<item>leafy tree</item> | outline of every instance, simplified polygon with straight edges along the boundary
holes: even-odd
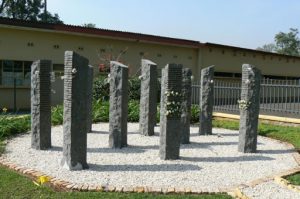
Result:
[[[275,42],[275,43],[266,44],[261,47],[257,48],[257,50],[260,50],[270,52],[275,52],[281,54],[296,56],[300,56],[300,40],[298,36],[299,32],[298,29],[292,28],[290,28],[290,32],[286,33],[282,32],[277,33],[274,38]]]
[[[257,50],[268,52],[276,52],[276,48],[275,44],[271,43],[267,44],[266,44],[261,47],[258,47]]]
[[[0,0],[0,16],[2,16],[2,14],[7,5],[7,2],[9,1],[5,0]]]
[[[46,14],[44,12],[39,15],[39,21],[41,21],[51,23],[59,24],[63,24],[63,23],[62,19],[61,21],[59,15],[57,13],[53,14],[51,14],[51,13],[47,11]]]
[[[46,5],[46,1],[38,0],[0,0],[0,16],[4,17],[8,17],[10,18],[26,20],[35,21],[42,21],[52,23],[64,23],[58,18],[60,17],[56,14],[52,15],[52,14],[44,10],[44,9]]]
[[[281,54],[291,55],[295,56],[299,56],[300,54],[300,40],[298,36],[297,36],[299,32],[298,29],[296,29],[290,28],[290,32],[287,33],[281,32],[275,35],[276,49],[277,52]]]
[[[96,28],[96,24],[90,23],[85,23],[81,25],[84,27],[91,28]]]

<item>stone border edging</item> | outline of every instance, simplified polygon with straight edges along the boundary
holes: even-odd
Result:
[[[237,188],[234,190],[235,191],[228,194],[236,199],[250,199],[250,197],[249,197],[243,193],[240,189],[241,188]]]
[[[281,117],[275,116],[263,115],[259,115],[259,119],[265,120],[278,122],[291,123],[296,124],[300,124],[300,119],[293,118]],[[240,116],[238,115],[229,114],[225,113],[213,112],[213,117],[219,117],[224,118],[235,119],[239,120],[240,118]]]
[[[279,176],[277,176],[274,178],[274,182],[282,186],[283,186],[288,189],[296,192],[300,193],[300,186],[297,186],[292,184],[287,180]],[[287,174],[286,176],[288,176]]]
[[[112,192],[135,193],[144,193],[167,194],[228,194],[233,190],[227,189],[216,189],[212,190],[204,189],[200,191],[196,191],[189,188],[176,188],[172,187],[166,188],[159,188],[155,189],[150,187],[136,186],[138,187],[120,187],[100,185],[94,186],[96,185],[91,185],[79,183],[73,183],[50,176],[42,172],[29,168],[27,168],[16,165],[13,163],[0,156],[0,165],[15,171],[16,172],[33,180],[37,180],[39,177],[44,176],[50,179],[48,183],[44,183],[57,190],[70,191],[78,191],[83,192],[87,191],[96,192]]]

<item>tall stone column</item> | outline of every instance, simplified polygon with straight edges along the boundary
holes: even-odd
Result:
[[[111,68],[110,77],[110,102],[109,125],[109,147],[114,148],[121,148],[127,146],[127,128],[128,106],[128,67],[120,63],[115,61],[111,61],[110,64]]]
[[[140,113],[139,117],[140,131],[142,135],[150,136],[154,135],[154,128],[156,124],[157,102],[157,65],[149,60],[143,59],[142,60],[142,64],[140,80],[141,78],[141,87],[140,108]]]
[[[238,151],[246,153],[252,153],[256,152],[257,146],[257,135],[258,121],[260,101],[260,88],[261,74],[260,70],[253,66],[248,64],[243,64],[242,69],[242,81],[241,100],[239,100],[240,115],[239,138]]]
[[[87,80],[88,80],[87,87],[87,132],[91,132],[92,130],[92,106],[93,90],[93,66],[89,65],[88,71],[88,75]]]
[[[159,150],[160,158],[165,160],[170,159],[179,159],[180,145],[181,123],[181,111],[182,97],[181,93],[182,89],[182,65],[172,64],[168,64],[164,69],[162,73],[162,85],[161,83],[162,88],[161,90],[162,100],[161,111],[160,109],[161,118],[160,125],[161,123],[160,140],[160,146]]]
[[[187,68],[184,68],[182,71],[182,106],[181,123],[182,127],[181,134],[181,144],[188,144],[190,141],[190,128],[191,108],[191,86],[192,82],[191,79],[192,73],[191,69]]]
[[[31,67],[31,136],[31,147],[35,149],[42,150],[46,149],[51,148],[51,83],[51,79],[50,74],[52,70],[52,62],[48,60],[38,60],[33,63]]]
[[[72,170],[76,170],[87,169],[88,165],[86,160],[87,152],[87,95],[88,73],[89,68],[88,65],[89,61],[85,58],[72,51],[66,51],[65,54],[64,82],[64,96],[63,141],[63,158],[60,164],[65,168]]]
[[[212,119],[213,107],[213,103],[214,97],[213,99],[214,85],[213,81],[214,73],[214,66],[210,66],[201,70],[201,82],[200,103],[200,119],[199,134],[202,135],[212,135]]]

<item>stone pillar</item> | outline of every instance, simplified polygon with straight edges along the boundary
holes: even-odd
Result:
[[[52,71],[52,62],[48,60],[38,60],[33,63],[31,67],[31,130],[32,136],[31,143],[31,147],[35,149],[42,150],[46,149],[51,148],[51,81],[50,74]]]
[[[120,63],[115,61],[111,61],[110,64],[111,68],[110,77],[110,102],[109,125],[109,147],[114,148],[121,148],[127,146],[127,128],[128,106],[128,67]]]
[[[140,118],[139,116],[140,131],[142,135],[150,136],[154,135],[154,128],[156,124],[157,102],[157,65],[154,63],[148,60],[144,59],[142,59],[142,64],[140,80],[141,78],[141,87],[140,108]]]
[[[192,73],[191,69],[187,68],[184,68],[182,71],[182,106],[181,123],[182,127],[181,134],[181,144],[188,144],[190,141],[190,128],[191,108],[191,86],[192,82],[191,79]]]
[[[161,86],[162,86],[161,92],[162,98],[162,102],[160,114],[161,114],[161,118],[160,125],[161,123],[160,136],[160,146],[159,150],[160,158],[165,160],[170,159],[179,159],[180,144],[181,124],[181,111],[182,97],[181,93],[182,89],[182,65],[172,64],[168,64],[164,69],[162,73],[162,82]]]
[[[213,80],[214,74],[214,66],[210,66],[201,70],[201,82],[200,103],[200,119],[199,134],[202,135],[212,135],[212,122],[213,104],[214,96],[213,98],[214,86]]]
[[[88,76],[87,81],[88,79],[87,88],[87,132],[91,132],[92,130],[92,109],[93,93],[93,66],[89,65],[88,72]]]
[[[88,65],[88,60],[72,51],[66,51],[65,54],[64,82],[64,93],[63,138],[63,158],[60,164],[65,168],[72,170],[76,170],[87,169],[88,165],[86,160],[87,152],[87,95],[88,73],[89,68]]]
[[[240,115],[239,138],[238,151],[246,153],[252,153],[256,152],[257,144],[257,135],[258,121],[260,101],[260,88],[261,74],[260,70],[253,66],[248,64],[243,64],[242,69],[242,81],[241,100],[239,100]]]

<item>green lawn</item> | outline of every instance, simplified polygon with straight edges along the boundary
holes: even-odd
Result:
[[[274,125],[270,124],[260,123],[258,127],[258,131],[259,135],[268,137],[276,139],[287,142],[293,144],[296,149],[300,149],[300,127],[296,127],[284,126]],[[237,130],[239,129],[239,121],[218,120],[213,120],[213,127]]]
[[[296,174],[289,176],[286,178],[289,182],[290,181],[291,184],[300,186],[300,173],[296,173]]]
[[[49,188],[44,186],[40,187],[34,185],[32,181],[27,178],[20,175],[14,172],[0,166],[0,198],[6,198],[4,199],[15,198],[61,198],[86,198],[109,198],[113,199],[120,198],[124,199],[127,198],[133,199],[152,198],[156,198],[173,199],[177,198],[198,199],[231,199],[232,197],[223,194],[215,195],[173,195],[153,194],[121,193],[94,192],[56,192]]]

